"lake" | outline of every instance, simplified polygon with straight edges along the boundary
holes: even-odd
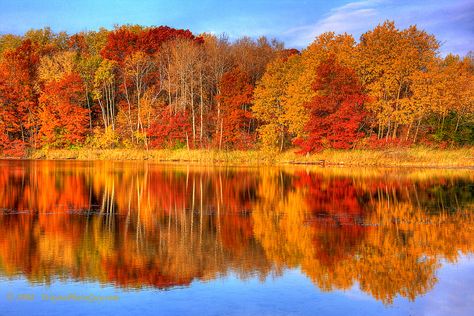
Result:
[[[131,313],[165,315],[472,315],[474,311],[474,172],[467,170],[401,169],[375,169],[304,167],[280,168],[275,167],[245,168],[185,166],[140,162],[22,161],[1,160],[0,165],[0,315],[118,315]]]

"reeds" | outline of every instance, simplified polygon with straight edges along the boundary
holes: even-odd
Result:
[[[36,150],[29,155],[28,159],[54,159],[101,160],[148,160],[167,163],[177,163],[240,165],[273,165],[296,164],[310,164],[362,166],[400,166],[423,167],[474,167],[474,148],[448,149],[431,149],[423,147],[412,148],[377,150],[327,150],[310,155],[301,155],[292,150],[281,153],[272,153],[261,151],[229,151],[207,150],[189,150],[185,149],[171,150],[114,149],[88,149],[84,148],[67,150]]]

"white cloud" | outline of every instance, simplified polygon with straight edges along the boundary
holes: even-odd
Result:
[[[378,7],[384,1],[368,0],[362,1],[352,2],[331,10],[328,14],[318,21],[316,23],[288,30],[285,35],[287,35],[290,39],[289,41],[291,45],[300,47],[305,46],[313,40],[318,35],[327,31],[333,31],[337,33],[345,33],[357,34],[369,29],[366,27],[380,15]]]
[[[462,55],[474,49],[474,3],[469,0],[437,1],[426,2],[422,0],[406,1],[382,0],[365,0],[351,2],[333,9],[321,19],[313,23],[288,30],[284,35],[288,46],[304,47],[313,41],[316,36],[327,31],[333,31],[337,33],[350,33],[357,39],[361,34],[386,20],[394,20],[399,28],[404,28],[415,24],[431,33],[435,34],[443,44],[441,48],[442,53],[454,52]]]

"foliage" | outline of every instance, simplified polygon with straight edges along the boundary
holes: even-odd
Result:
[[[5,51],[0,63],[0,120],[6,133],[11,140],[21,140],[23,143],[34,139],[37,125],[37,93],[35,89],[35,83],[36,69],[39,62],[39,58],[36,46],[29,40],[25,40],[17,49]]]
[[[277,150],[282,151],[288,142],[288,133],[289,123],[285,116],[284,100],[285,92],[291,79],[293,67],[299,62],[299,55],[297,51],[284,51],[281,56],[268,64],[265,72],[255,89],[252,110],[255,118],[259,120],[261,124],[258,130],[263,149],[273,151]]]
[[[438,147],[472,145],[474,141],[474,65],[472,54],[464,57],[449,55],[440,58],[436,37],[414,26],[399,30],[393,21],[386,21],[362,35],[358,43],[350,34],[323,33],[300,52],[294,49],[285,49],[282,43],[273,39],[244,37],[231,41],[227,37],[208,34],[195,35],[191,31],[164,26],[146,27],[135,25],[117,26],[111,30],[85,31],[70,35],[64,32],[55,33],[49,28],[30,30],[23,35],[4,34],[0,36],[0,146],[3,151],[21,145],[24,150],[42,147],[66,148],[83,145],[85,140],[99,148],[119,147],[139,149],[181,147],[215,149],[252,149],[259,143],[268,156],[284,151],[299,143],[301,153],[329,148],[353,148],[356,142],[367,148],[380,148],[421,144]],[[357,92],[328,94],[334,85],[352,86],[323,76],[335,75],[339,72],[348,76],[358,88]]]
[[[189,137],[192,133],[191,126],[189,123],[189,116],[184,112],[180,112],[174,115],[173,116],[169,108],[164,108],[161,112],[161,114],[157,120],[153,122],[147,132],[148,136],[150,139],[150,148],[179,148],[185,145],[189,147]]]
[[[311,101],[306,105],[310,112],[309,121],[305,127],[306,137],[298,139],[294,142],[301,147],[301,152],[306,153],[322,150],[324,148],[347,149],[351,148],[364,134],[360,130],[363,119],[366,115],[363,107],[367,97],[362,93],[362,87],[354,71],[349,67],[340,65],[332,55],[317,68],[317,78],[313,85],[313,89],[316,94]]]
[[[110,127],[108,127],[104,130],[99,128],[95,128],[92,135],[88,137],[87,142],[86,140],[87,145],[93,148],[98,149],[107,149],[114,148],[118,147],[119,143],[119,138],[116,132]]]
[[[361,35],[361,41],[357,48],[357,55],[359,63],[357,68],[363,84],[372,100],[366,105],[373,117],[373,126],[377,133],[378,137],[395,138],[399,136],[401,130],[405,127],[407,138],[410,133],[415,121],[421,117],[423,108],[417,106],[411,99],[412,93],[412,76],[418,72],[424,71],[430,63],[435,62],[438,46],[436,39],[431,35],[413,26],[403,30],[398,30],[393,22],[388,21]]]
[[[282,99],[285,110],[285,121],[287,122],[289,131],[293,137],[301,137],[305,134],[304,130],[309,118],[309,112],[305,105],[316,95],[312,85],[317,76],[317,70],[320,64],[331,55],[335,56],[342,64],[351,65],[350,61],[354,53],[354,48],[355,42],[352,36],[347,34],[337,35],[332,32],[326,32],[317,37],[307,48],[302,51],[301,58],[294,60],[295,62],[290,71],[288,84],[285,93]]]
[[[39,99],[40,104],[39,117],[39,123],[40,127],[39,132],[42,146],[61,147],[68,145],[79,144],[84,140],[88,121],[88,110],[82,107],[83,102],[82,85],[82,79],[76,74],[72,73],[64,76],[61,80],[47,83]]]
[[[230,146],[231,148],[244,149],[251,147],[251,138],[250,134],[251,124],[251,116],[250,108],[253,88],[250,82],[250,78],[242,71],[237,67],[224,74],[219,85],[220,94],[216,97],[221,104],[223,115],[223,119],[220,136],[225,146]]]

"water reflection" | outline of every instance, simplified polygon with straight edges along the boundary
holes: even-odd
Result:
[[[0,274],[7,277],[23,276],[34,283],[49,283],[56,279],[97,281],[122,287],[136,289],[144,287],[163,288],[188,285],[194,280],[212,280],[232,272],[242,279],[258,276],[262,281],[271,276],[279,276],[286,268],[299,268],[319,288],[325,291],[350,289],[355,285],[376,299],[390,305],[397,296],[413,299],[430,291],[437,284],[436,273],[442,261],[455,262],[460,255],[473,253],[474,221],[474,176],[466,171],[313,169],[239,169],[159,166],[155,164],[107,162],[45,162],[1,161],[0,169]]]

